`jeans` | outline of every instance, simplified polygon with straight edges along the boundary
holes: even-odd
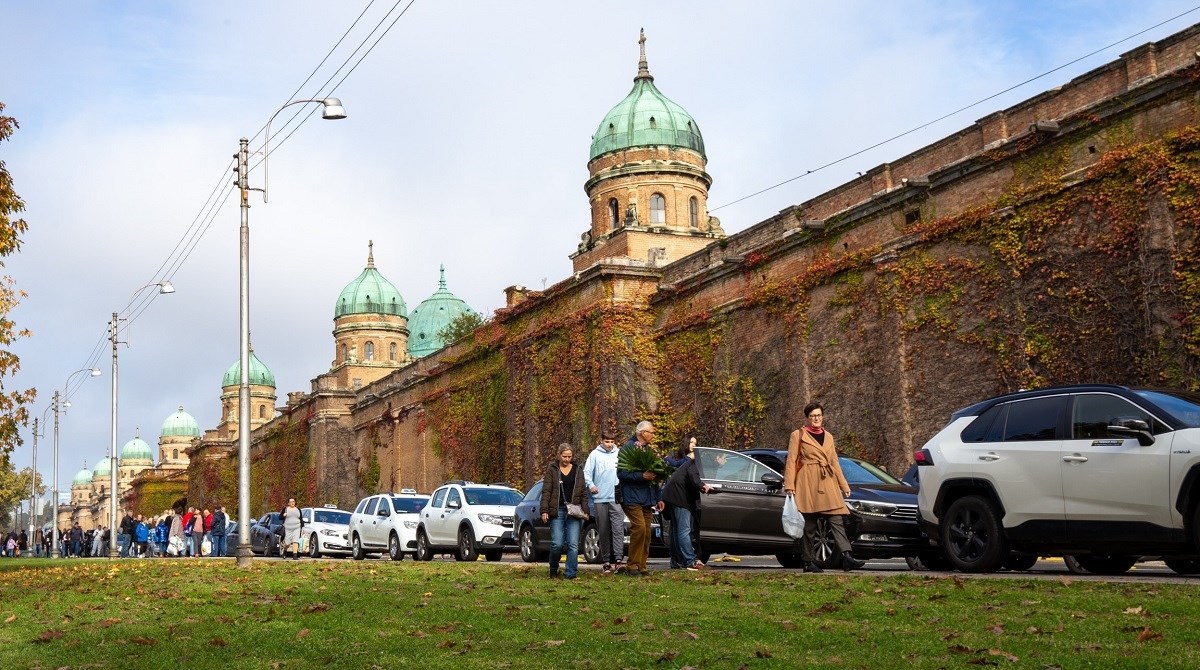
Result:
[[[647,563],[653,518],[653,508],[636,505],[623,505],[623,509],[630,522],[630,541],[627,568],[630,572],[647,572]]]
[[[594,509],[597,528],[599,532],[599,550],[601,561],[605,564],[620,561],[624,553],[624,538],[625,528],[624,513],[620,505],[615,502],[594,502]]]
[[[693,516],[689,509],[679,506],[671,506],[672,526],[671,547],[672,567],[686,568],[692,566],[697,559],[692,540]]]
[[[128,534],[122,533],[118,535],[117,539],[119,550],[119,554],[121,558],[129,558],[129,553],[131,536]]]
[[[552,576],[558,573],[560,558],[565,547],[567,558],[565,574],[566,579],[573,579],[577,575],[579,543],[581,524],[581,519],[568,517],[565,506],[560,506],[555,517],[551,518],[551,543],[549,555],[549,569]]]
[[[34,544],[34,557],[40,558],[42,555],[42,546],[40,542]]]
[[[193,553],[194,544],[190,535],[184,535],[183,540],[184,548],[182,553],[184,557],[191,557]]]
[[[70,554],[72,556],[79,557],[81,554],[81,541],[72,540],[70,544],[71,549]]]
[[[226,555],[226,535],[218,535],[214,534],[211,538],[212,548],[211,556],[216,557],[222,557]]]

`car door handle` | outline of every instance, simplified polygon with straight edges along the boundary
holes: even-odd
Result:
[[[988,461],[996,461],[1001,458],[994,452],[989,452],[989,453],[978,456],[979,460]]]
[[[1079,454],[1073,454],[1073,455],[1061,457],[1064,462],[1073,462],[1080,463],[1087,462],[1088,458]]]

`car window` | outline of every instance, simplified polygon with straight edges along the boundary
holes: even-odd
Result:
[[[994,406],[990,408],[974,420],[964,429],[960,435],[962,442],[969,442],[1000,441],[1004,424],[1002,422],[997,433],[993,434],[991,429],[995,425],[997,417],[1007,414],[1008,404]]]
[[[1080,394],[1075,397],[1072,415],[1072,434],[1075,439],[1098,439],[1105,438],[1124,439],[1129,436],[1110,432],[1106,427],[1127,425],[1126,421],[1137,420],[1145,422],[1148,426],[1166,429],[1163,425],[1155,420],[1149,413],[1125,399],[1109,394]]]
[[[1162,409],[1189,428],[1195,428],[1200,427],[1200,399],[1192,394],[1180,392],[1136,391],[1138,394],[1148,399]],[[1161,431],[1154,430],[1156,434]]]
[[[411,498],[393,497],[391,501],[393,508],[397,514],[410,513],[415,513],[420,511],[428,502],[428,498]]]
[[[533,502],[540,501],[540,498],[543,485],[543,480],[539,480],[531,487],[529,492],[524,497],[524,502]]]
[[[368,500],[368,503],[364,513],[368,515],[372,515],[376,514],[378,504],[379,500],[377,497],[373,497]]]
[[[318,510],[315,516],[316,522],[322,523],[339,524],[348,524],[350,519],[350,514],[342,511],[336,511]]]
[[[1004,425],[1002,441],[1034,441],[1055,439],[1063,408],[1066,406],[1067,395],[1027,399],[1008,403],[1008,413]]]
[[[363,499],[357,506],[354,513],[359,514],[364,513],[366,506],[370,499]]]
[[[845,457],[839,457],[839,464],[848,483],[855,484],[897,484],[901,482],[873,464],[863,461],[858,461]]]
[[[306,524],[311,523],[311,510],[306,508],[301,510],[301,518],[303,523]]]
[[[702,478],[713,480],[753,483],[759,483],[763,474],[771,471],[769,468],[756,460],[741,454],[722,450],[700,449],[697,457]]]
[[[463,490],[464,494],[469,505],[516,505],[521,501],[522,495],[514,489],[496,488],[482,488],[470,487]]]
[[[431,501],[431,506],[437,508],[442,508],[444,505],[448,489],[444,488],[436,490]]]
[[[258,523],[265,526],[270,524],[271,518],[271,514],[269,513],[264,515],[260,519]]]
[[[447,507],[461,506],[461,495],[457,489],[451,488],[448,493],[446,503]]]

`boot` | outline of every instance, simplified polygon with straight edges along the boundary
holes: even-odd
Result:
[[[865,561],[853,557],[851,552],[847,551],[842,553],[842,566],[844,571],[849,571],[861,568],[865,566]]]
[[[803,569],[803,572],[808,573],[822,573],[823,569],[818,565],[814,562],[806,562]]]

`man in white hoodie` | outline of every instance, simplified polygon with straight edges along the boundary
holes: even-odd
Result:
[[[602,441],[589,453],[584,466],[584,478],[592,499],[599,537],[599,547],[600,557],[603,562],[602,574],[612,574],[621,564],[624,549],[625,517],[621,506],[616,499],[618,443],[618,433],[607,430],[602,433]]]

